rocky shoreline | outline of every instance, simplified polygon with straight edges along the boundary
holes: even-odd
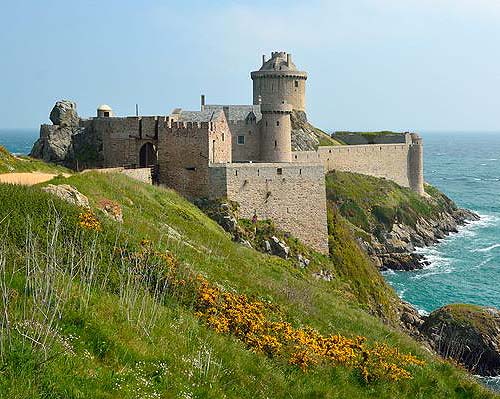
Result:
[[[421,269],[430,264],[423,255],[416,253],[416,248],[434,245],[452,233],[458,232],[458,227],[480,219],[479,215],[469,210],[458,208],[452,208],[440,213],[435,218],[427,219],[420,217],[416,222],[414,227],[403,223],[394,223],[390,232],[383,234],[378,238],[373,235],[370,236],[370,241],[359,239],[360,244],[378,268],[382,271],[387,270],[408,271]]]

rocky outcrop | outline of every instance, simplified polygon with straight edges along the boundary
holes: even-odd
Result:
[[[450,358],[462,364],[473,373],[485,376],[493,376],[500,375],[500,311],[494,308],[457,304],[445,306],[432,312],[425,320],[420,329],[428,340],[435,351],[445,358]]]
[[[292,133],[291,131],[292,147],[293,151],[315,151],[319,145],[334,145],[339,144],[329,136],[329,135],[317,128],[316,128],[307,121],[306,113],[302,111],[293,111],[291,115],[291,119]]]
[[[78,115],[75,103],[67,100],[57,101],[50,114],[50,119],[53,125],[41,125],[39,138],[34,144],[31,151],[30,156],[48,162],[60,164],[70,168],[77,169],[88,167],[95,167],[102,166],[102,139],[88,125],[85,121],[80,119]]]
[[[451,208],[432,218],[428,219],[421,217],[417,220],[414,226],[400,222],[392,225],[392,229],[388,232],[382,232],[377,236],[371,234],[369,240],[359,238],[360,245],[364,248],[375,264],[382,270],[388,269],[409,271],[425,267],[428,263],[422,255],[414,252],[417,247],[421,247],[433,245],[450,234],[458,231],[458,227],[471,221],[478,220],[479,216],[472,212],[464,209],[457,209]]]
[[[88,198],[77,190],[75,187],[66,184],[56,185],[49,184],[48,186],[42,188],[42,190],[58,197],[63,200],[67,202],[84,208],[88,208],[90,207]]]
[[[62,127],[70,127],[79,125],[80,119],[77,113],[76,107],[76,103],[66,100],[57,101],[50,114],[49,118],[53,124]]]

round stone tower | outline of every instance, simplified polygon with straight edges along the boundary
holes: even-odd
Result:
[[[307,73],[303,71],[299,71],[293,63],[291,54],[284,52],[272,52],[270,60],[266,60],[266,56],[263,54],[262,65],[258,71],[251,72],[251,77],[253,81],[253,104],[290,104],[293,110],[306,111],[306,102],[305,97]]]
[[[289,104],[282,103],[280,104],[261,104],[262,119],[261,124],[261,162],[292,162],[291,137],[291,122],[290,115],[293,107]]]
[[[425,194],[424,185],[423,162],[423,141],[419,135],[415,133],[411,133],[411,142],[409,146],[408,176],[409,184],[411,189],[419,194],[419,195],[424,196]]]

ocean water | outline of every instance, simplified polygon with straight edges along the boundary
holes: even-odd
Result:
[[[436,186],[455,201],[460,206],[473,210],[481,216],[481,220],[469,224],[436,245],[418,250],[431,262],[429,266],[422,270],[410,272],[393,272],[385,273],[386,278],[402,298],[416,306],[422,313],[426,313],[446,304],[453,303],[471,303],[479,305],[500,307],[500,133],[423,133],[424,143],[424,168],[426,181]]]
[[[20,154],[29,154],[33,144],[39,137],[39,129],[4,129],[0,128],[0,145],[8,149],[11,153]]]
[[[459,133],[422,133],[424,140],[425,180],[436,186],[456,202],[460,206],[473,210],[481,216],[481,220],[469,224],[434,246],[417,250],[430,260],[430,265],[423,270],[408,272],[387,272],[383,275],[403,299],[411,303],[424,314],[448,303],[469,303],[500,308],[500,133],[483,133],[479,132]],[[34,141],[38,138],[38,129],[0,129],[0,143],[13,153],[28,154]],[[484,380],[492,389],[500,390],[500,377]]]

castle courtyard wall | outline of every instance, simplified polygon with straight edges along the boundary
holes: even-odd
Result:
[[[268,163],[238,164],[234,163],[227,165],[211,165],[210,170],[211,198],[226,197],[230,200],[238,202],[240,206],[239,211],[241,218],[252,218],[255,212],[259,219],[271,219],[282,230],[291,234],[322,253],[328,253],[328,240],[325,184],[323,167],[317,164],[301,163],[292,164],[280,163]]]

